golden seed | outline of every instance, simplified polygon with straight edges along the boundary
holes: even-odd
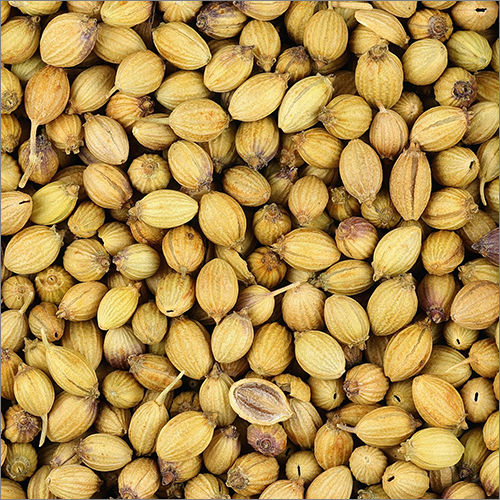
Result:
[[[306,492],[305,498],[309,499],[326,497],[337,498],[348,498],[351,496],[353,485],[353,479],[350,471],[346,466],[340,465],[342,466],[333,467],[319,474],[310,484]]]
[[[286,93],[279,108],[278,117],[278,125],[281,130],[286,133],[292,133],[299,132],[316,124],[318,120],[318,116],[321,110],[328,102],[331,98],[333,93],[333,86],[329,78],[320,75],[307,77],[295,83]]]
[[[417,260],[420,253],[421,243],[421,232],[419,228],[415,227],[395,228],[386,234],[377,244],[374,251],[372,266],[374,270],[374,282],[381,277],[394,277],[405,273],[410,270]],[[404,247],[406,251],[404,255],[399,251]]]
[[[72,67],[81,63],[90,53],[94,47],[97,35],[97,19],[79,13],[71,12],[56,16],[47,24],[43,31],[40,41],[40,54],[43,61],[47,64],[59,67]]]
[[[247,18],[235,5],[222,4],[206,4],[203,8],[199,9],[198,2],[191,2],[193,11],[199,11],[196,20],[196,26],[203,32],[215,40],[229,38],[237,35],[241,30]]]
[[[253,55],[254,55],[256,64],[262,68],[265,72],[269,72],[276,61],[281,49],[281,40],[278,32],[272,23],[266,21],[252,20],[245,25],[241,31],[239,41],[240,45],[252,48]]]
[[[449,58],[452,63],[469,71],[474,72],[484,69],[490,63],[492,55],[492,50],[485,38],[478,33],[471,31],[455,31],[448,42],[447,46]]]
[[[227,127],[229,123],[229,117],[223,109],[215,102],[209,99],[200,98],[183,102],[177,106],[171,114],[168,123],[176,135],[185,140],[196,142],[206,142],[217,138]]]
[[[333,61],[341,56],[344,52],[347,46],[348,32],[345,22],[341,16],[333,10],[321,10],[315,14],[305,23],[303,37],[303,43],[308,52],[319,68]]]
[[[118,485],[120,496],[126,498],[152,497],[156,492],[160,485],[160,476],[155,462],[149,458],[138,458],[126,465],[120,472],[118,479]]]
[[[420,372],[429,359],[432,351],[432,337],[428,320],[411,324],[394,335],[389,342],[385,351],[383,360],[384,372],[387,377],[393,382],[404,380],[409,378]],[[398,361],[402,356],[408,361],[403,367]]]
[[[296,269],[302,270],[319,271],[330,266],[339,260],[340,254],[333,239],[326,232],[316,229],[300,228],[294,230],[279,238],[271,247],[285,262]]]
[[[230,487],[240,494],[246,496],[260,493],[270,484],[275,482],[278,479],[279,465],[274,457],[266,457],[257,452],[253,452],[248,454],[240,456],[234,463],[227,473],[226,485]]]
[[[435,470],[455,465],[463,455],[464,447],[450,430],[431,427],[416,432],[413,436],[402,444],[400,449],[406,459],[425,470]]]
[[[23,63],[32,57],[38,48],[41,30],[40,25],[41,18],[36,14],[31,16],[15,16],[6,22],[2,22],[2,47],[1,56],[3,64],[10,64]]]
[[[410,498],[419,498],[423,496],[429,487],[429,478],[427,472],[411,463],[401,461],[397,461],[386,468],[382,478],[382,483],[384,490],[389,495],[389,498],[403,496]]]
[[[46,482],[51,493],[60,497],[77,498],[83,496],[91,496],[97,492],[102,482],[97,475],[89,468],[82,465],[74,464],[68,464],[51,470],[47,477]]]
[[[159,434],[156,445],[156,451],[160,460],[173,461],[188,460],[201,453],[207,448],[213,436],[215,424],[213,415],[206,415],[200,412],[192,411],[186,411],[175,416],[162,428]]]
[[[213,364],[213,359],[210,347],[210,339],[207,330],[198,322],[190,319],[189,318],[175,318],[172,322],[165,341],[165,352],[172,363],[177,369],[183,371],[188,377],[199,380],[208,374]]]
[[[380,160],[374,149],[359,139],[354,139],[348,143],[342,152],[340,158],[339,169],[341,178],[346,190],[360,202],[358,203],[372,202],[380,189],[382,182],[382,168]],[[358,167],[354,168],[355,161]]]
[[[109,100],[109,93],[113,87],[115,76],[115,71],[111,66],[103,65],[97,65],[83,71],[76,77],[71,86],[69,99],[68,114],[81,114],[95,111],[104,105]],[[99,38],[101,31],[102,24],[100,24],[98,30],[96,49],[97,50]],[[107,28],[113,29],[111,26]]]

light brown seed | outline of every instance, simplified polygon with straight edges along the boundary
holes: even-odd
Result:
[[[279,387],[272,383],[262,379],[245,378],[233,384],[230,389],[229,394],[229,401],[234,411],[242,418],[253,424],[271,425],[286,420],[290,418],[292,414],[288,403],[284,394]]]

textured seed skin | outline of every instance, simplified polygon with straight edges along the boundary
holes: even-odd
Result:
[[[420,372],[429,359],[432,351],[432,337],[428,321],[415,323],[405,328],[392,337],[385,351],[383,363],[385,375],[393,382],[404,380]],[[398,364],[397,359],[401,359],[400,356],[404,356],[409,363],[403,367]]]
[[[462,228],[471,220],[478,211],[478,207],[468,191],[458,188],[445,188],[432,194],[426,208],[422,214],[422,218],[424,222],[435,229],[454,230]]]
[[[172,363],[176,368],[186,373],[189,377],[199,380],[206,376],[209,372],[214,362],[210,348],[210,339],[207,330],[197,321],[181,317],[173,320],[165,342],[165,352]],[[196,345],[196,356],[192,355],[189,349]]]
[[[89,113],[85,115],[86,121],[83,126],[84,127],[85,143],[89,151],[97,160],[110,165],[121,165],[128,159],[129,153],[129,142],[125,130],[119,122],[107,116],[97,115],[92,115]]]
[[[91,398],[84,398],[72,395],[63,391],[56,398],[48,417],[47,437],[50,441],[63,443],[71,441],[82,435],[86,431],[91,427],[97,415],[98,405],[97,399]]]
[[[266,457],[259,453],[254,452],[246,455],[240,456],[229,470],[226,484],[242,495],[251,495],[260,493],[270,484],[275,482],[278,479],[279,467],[278,463],[274,457]]]
[[[355,431],[358,437],[369,446],[374,446],[379,447],[396,445],[401,443],[408,437],[413,434],[416,428],[420,425],[419,421],[405,411],[399,408],[389,406],[375,409],[365,414],[358,422],[355,427]]]
[[[119,168],[114,166],[103,163],[92,163],[83,171],[83,184],[88,195],[95,204],[106,209],[119,209],[132,197],[132,189],[127,178]]]
[[[122,92],[133,97],[142,97],[155,91],[160,85],[162,81],[164,73],[164,64],[160,57],[153,52],[147,50],[136,52],[125,57],[118,66],[115,81],[115,86]],[[134,77],[137,71],[145,74],[145,78],[138,82]]]
[[[464,447],[450,430],[431,427],[416,432],[413,436],[402,444],[400,449],[406,460],[409,460],[416,465],[426,470],[434,470],[455,465],[463,455]]]
[[[349,142],[342,152],[340,157],[339,170],[341,178],[347,191],[359,201],[359,203],[372,202],[380,189],[382,182],[382,168],[380,160],[374,149],[359,139],[356,139]]]
[[[198,211],[198,203],[188,196],[182,193],[171,190],[164,189],[155,191],[146,195],[143,199],[138,201],[135,206],[129,210],[129,215],[138,219],[154,227],[165,229],[180,226],[188,222],[195,216]]]
[[[216,103],[209,99],[199,98],[201,99],[194,99],[180,103],[169,116],[168,124],[176,135],[183,139],[194,142],[206,142],[217,138],[227,127],[229,123],[229,117],[223,109]]]
[[[464,428],[467,424],[465,422],[465,411],[463,403],[457,391],[448,382],[431,375],[420,375],[413,380],[412,387],[412,393],[418,412],[429,424],[434,426],[455,429],[458,427]],[[434,394],[434,399],[428,396]]]
[[[322,214],[328,202],[328,192],[324,183],[315,176],[305,176],[300,179],[293,185],[289,195],[288,202],[289,209],[301,225],[307,225],[316,217]]]
[[[207,238],[216,244],[229,247],[236,248],[242,243],[246,228],[246,220],[243,210],[235,199],[224,193],[210,192],[202,196],[200,203],[199,221],[201,229]]]
[[[498,227],[489,232],[476,242],[472,245],[472,249],[478,252],[492,263],[498,265],[499,261],[498,244]]]
[[[356,300],[350,297],[339,295],[332,295],[324,302],[324,315],[327,328],[334,338],[339,341],[350,346],[364,346],[365,341],[368,340],[370,327],[367,313]]]
[[[47,64],[59,67],[68,67],[75,66],[82,62],[89,54],[92,50],[95,44],[97,35],[97,20],[78,13],[67,13],[55,17],[44,29],[40,41],[40,54],[43,61]],[[61,41],[64,36],[64,42]]]
[[[205,69],[203,77],[203,82],[208,89],[214,92],[228,92],[240,86],[247,78],[250,75],[254,59],[253,53],[249,46],[242,45],[224,47],[215,54]]]
[[[404,461],[396,461],[387,468],[382,477],[382,483],[384,490],[391,498],[400,496],[417,497],[424,495],[429,486],[429,478],[426,472],[415,465]]]
[[[113,26],[120,26],[131,27],[139,24],[147,20],[151,13],[152,7],[153,6],[151,2],[145,2],[139,5],[119,4],[107,4],[102,6],[100,12],[104,22]]]
[[[107,286],[100,282],[90,281],[92,282],[80,283],[76,284],[70,287],[63,296],[60,302],[56,315],[59,318],[67,319],[73,321],[85,321],[93,318],[96,316],[99,304],[102,298],[108,290]]]
[[[468,124],[467,112],[452,106],[438,106],[427,110],[418,117],[413,126],[410,133],[410,141],[417,143],[423,151],[428,151],[432,152],[445,150],[457,144],[464,137]]]
[[[373,47],[367,52],[360,57],[355,73],[356,87],[359,93],[370,105],[375,107],[382,106],[388,109],[395,105],[401,96],[403,85],[403,68],[400,60],[388,50],[387,42],[383,42]],[[390,81],[390,85],[386,84]]]
[[[211,57],[209,48],[207,44],[193,28],[182,22],[176,21],[162,24],[157,29],[153,31],[153,39],[155,46],[162,57],[176,66],[182,69],[189,70],[194,70],[203,67],[210,61]]]
[[[282,259],[295,269],[303,270],[318,271],[327,268],[339,260],[340,254],[332,238],[324,232],[317,229],[300,228],[292,231],[286,235],[281,237],[272,247]]]
[[[441,276],[428,275],[424,276],[417,290],[421,306],[429,318],[435,323],[440,323],[449,319],[451,304],[458,290],[456,280],[452,274],[446,274]]]
[[[224,189],[239,203],[243,206],[261,206],[268,201],[271,194],[271,187],[265,177],[253,168],[246,166],[235,166],[226,170],[222,181]]]
[[[9,241],[5,250],[4,259],[4,263],[7,269],[18,274],[30,274],[37,273],[43,270],[53,263],[58,256],[62,243],[62,238],[56,230],[55,226],[51,228],[40,225],[35,225],[24,229],[13,236]]]
[[[394,277],[405,273],[410,270],[417,260],[420,253],[421,245],[421,230],[417,227],[405,227],[393,229],[389,232],[378,242],[373,254],[373,259],[372,266],[374,270],[374,282],[381,277]],[[405,253],[401,253],[401,248],[405,248]]]
[[[277,73],[262,73],[252,77],[247,80],[236,90],[231,99],[228,110],[232,118],[238,120],[245,122],[251,122],[259,120],[268,116],[278,108],[286,92],[288,76]],[[257,98],[262,95],[266,96],[264,100]]]
[[[278,117],[278,125],[281,130],[286,133],[292,133],[300,131],[315,125],[318,120],[318,115],[323,106],[325,106],[331,98],[333,93],[333,86],[330,80],[326,77],[319,75],[305,78],[292,86],[285,95],[279,108]]]
[[[494,284],[488,281],[475,281],[464,286],[457,294],[451,306],[451,318],[462,327],[478,329],[485,328],[491,325],[498,317],[498,313],[497,308],[492,306],[498,301],[498,289]]]
[[[292,414],[291,410],[284,394],[276,385],[261,379],[256,379],[248,378],[234,383],[231,387],[229,393],[229,401],[234,411],[242,418],[253,424],[271,425],[286,420],[290,418]]]
[[[2,61],[6,64],[22,63],[31,58],[38,48],[40,37],[40,17],[36,16],[18,16],[2,23],[4,32],[3,41],[4,48],[2,51]]]
[[[404,48],[408,45],[409,38],[401,24],[392,13],[377,8],[373,9],[361,10],[355,14],[355,18],[360,24],[365,26],[374,31],[380,37]]]
[[[31,197],[27,194],[15,191],[10,192],[3,192],[1,195],[2,221],[1,236],[14,234],[21,230],[27,222],[30,219],[33,207],[33,202]]]
[[[498,496],[499,276],[498,3],[490,1],[225,1],[136,1],[0,1],[1,51],[1,312],[1,435],[2,498],[326,498],[491,498]]]
[[[342,466],[333,467],[323,472],[316,477],[307,488],[305,498],[309,499],[318,498],[348,498],[351,496],[353,485],[353,481],[352,476],[349,470],[346,466],[340,465]]]
[[[400,155],[394,165],[391,171],[390,182],[390,193],[391,199],[400,214],[404,220],[418,220],[427,206],[429,200],[431,195],[432,182],[430,165],[427,159],[425,153],[421,152],[417,144],[412,143],[409,148]]]
[[[448,68],[443,73],[439,79],[434,83],[434,91],[436,99],[441,105],[460,106],[468,107],[475,101],[477,94],[477,84],[475,76],[462,68]]]
[[[46,350],[46,360],[49,371],[52,377],[61,388],[67,392],[75,396],[85,397],[89,396],[96,397],[99,395],[97,377],[95,372],[91,367],[86,359],[79,353],[74,350],[49,344],[44,330],[42,334]]]
[[[257,1],[244,1],[236,6],[245,14],[250,17],[263,21],[273,20],[285,12],[288,8],[291,2],[287,1],[283,2],[277,1],[270,1],[265,4],[262,4]]]
[[[97,320],[99,328],[107,330],[113,328],[117,328],[125,324],[137,308],[139,297],[139,293],[137,289],[133,284],[125,286],[112,288],[105,294],[100,303],[97,312]]]
[[[194,411],[186,411],[172,418],[160,431],[156,445],[156,451],[160,459],[167,461],[178,461],[187,460],[203,452],[210,442],[214,432],[215,422],[202,413]],[[192,425],[185,425],[186,422]]]
[[[98,65],[87,69],[78,75],[73,82],[71,86],[67,112],[71,115],[95,111],[105,104],[108,98],[107,94],[113,86],[115,75],[115,71],[111,66],[105,65]],[[98,24],[97,41],[95,49],[97,52],[99,45],[99,38],[103,24]]]
[[[218,323],[232,308],[235,304],[238,296],[238,288],[236,275],[230,265],[222,259],[213,259],[201,269],[196,281],[196,291],[197,299],[201,307]]]
[[[255,56],[256,64],[261,67],[264,71],[269,72],[273,66],[280,52],[281,46],[281,40],[278,32],[272,23],[264,21],[253,20],[247,23],[241,31],[239,42],[243,45],[252,47],[252,51]]]
[[[304,370],[312,376],[329,380],[338,378],[345,372],[345,358],[342,350],[338,342],[333,338],[327,334],[320,331],[312,330],[302,332],[295,333],[295,354],[298,362]]]
[[[32,148],[34,147],[33,143],[37,125],[43,125],[53,120],[63,112],[69,97],[69,83],[67,75],[63,69],[48,65],[34,74],[27,83],[25,90],[25,106],[26,112],[32,123],[30,143]],[[31,169],[28,169],[21,180],[20,186],[23,188],[31,173]],[[46,92],[47,87],[57,89],[56,93],[49,96]]]
[[[311,57],[317,63],[318,69],[340,57],[345,50],[347,45],[348,32],[345,22],[339,14],[332,10],[326,10],[318,12],[314,15],[306,22],[304,30],[304,45]]]
[[[236,151],[249,166],[255,169],[259,170],[264,167],[276,156],[279,146],[279,132],[276,122],[272,117],[267,117],[255,122],[245,122],[240,124],[234,138]]]
[[[48,475],[46,481],[50,492],[62,497],[74,498],[80,496],[90,496],[96,493],[102,483],[99,477],[89,468],[85,466],[76,464],[69,464],[53,469]]]
[[[457,65],[469,71],[474,72],[485,68],[491,60],[492,54],[492,50],[484,37],[473,31],[456,31],[451,37],[447,45],[450,61]]]
[[[99,434],[92,434],[81,441],[78,446],[76,453],[83,463],[96,471],[107,471],[116,470],[122,467],[131,461],[132,457],[132,451],[125,441],[118,437],[103,433]]]

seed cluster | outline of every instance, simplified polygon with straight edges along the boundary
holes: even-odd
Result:
[[[499,169],[499,78],[498,3],[493,1],[244,1],[17,1],[1,2],[1,229],[2,238],[1,427],[2,499],[97,498],[277,499],[494,498],[499,494],[498,251]]]

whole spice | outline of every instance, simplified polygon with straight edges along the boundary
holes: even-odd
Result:
[[[249,495],[261,493],[268,485],[275,482],[278,477],[279,468],[278,463],[274,457],[267,457],[257,452],[253,452],[239,457],[228,471],[227,476],[226,485],[230,487],[242,495]]]
[[[98,434],[89,435],[79,443],[76,449],[76,456],[87,466],[96,471],[110,471],[119,469],[131,461],[132,455],[132,451],[126,443],[119,437],[107,434]]]
[[[292,414],[285,396],[279,387],[262,379],[257,379],[247,378],[233,384],[232,385],[229,392],[229,401],[234,411],[242,418],[253,424],[271,425],[288,419]]]
[[[402,444],[400,449],[405,459],[426,470],[436,470],[455,465],[459,461],[462,456],[464,448],[460,442],[450,430],[431,427],[418,431],[409,439]]]
[[[402,409],[388,406],[372,410],[365,414],[357,423],[354,428],[349,427],[342,423],[336,426],[350,432],[355,432],[358,437],[369,446],[382,447],[393,446],[403,442],[406,438],[414,433],[415,429],[420,426],[420,422],[408,413]]]
[[[406,496],[414,498],[418,498],[425,494],[429,486],[429,478],[426,471],[411,463],[401,461],[397,461],[386,468],[382,480],[382,485],[386,493],[391,496],[389,498],[400,496]]]
[[[420,322],[414,323],[401,330],[391,338],[385,350],[383,361],[385,375],[393,382],[404,380],[418,373],[424,366],[429,359],[432,351],[432,336],[428,319]],[[397,361],[402,355],[408,362],[403,366]]]
[[[346,48],[348,36],[348,31],[344,20],[338,13],[333,10],[322,10],[313,15],[306,23],[304,27],[303,44],[316,64],[319,69],[340,57]]]
[[[351,495],[353,487],[353,481],[351,473],[346,466],[336,466],[338,467],[333,467],[319,474],[311,483],[307,489],[305,498],[311,499],[316,498],[349,498]]]
[[[40,54],[43,61],[47,64],[59,67],[70,67],[75,66],[82,62],[90,53],[95,45],[97,33],[97,19],[80,13],[71,12],[69,13],[58,15],[49,22],[43,31],[40,41]]]
[[[396,209],[404,220],[418,220],[427,206],[431,193],[432,183],[430,166],[425,154],[420,149],[417,143],[412,142],[409,148],[400,155],[392,167],[389,186],[391,199]]]
[[[34,74],[27,83],[25,90],[25,106],[26,112],[31,122],[30,138],[29,142],[30,146],[29,151],[28,165],[19,183],[20,188],[25,186],[35,168],[35,165],[38,160],[36,148],[36,133],[38,126],[43,125],[57,118],[63,111],[68,101],[69,95],[69,82],[65,70],[53,66],[47,65]],[[48,91],[48,89],[56,89],[54,93]]]
[[[38,369],[29,366],[23,363],[19,368],[14,380],[14,393],[19,404],[27,411],[32,414],[42,418],[42,431],[40,439],[40,446],[43,445],[46,436],[47,428],[47,416],[53,404],[55,396],[53,385],[45,373]]]
[[[47,477],[46,482],[51,493],[58,496],[72,498],[80,496],[91,496],[97,492],[102,482],[97,475],[89,468],[85,466],[76,464],[68,464],[51,470]]]
[[[340,158],[339,169],[340,175],[346,189],[360,204],[365,202],[372,203],[380,189],[382,182],[382,168],[380,159],[374,149],[359,139],[354,139],[348,143],[342,152]]]
[[[2,498],[390,498],[481,498],[498,496],[498,136],[498,5],[494,2],[336,1],[132,2],[0,1],[1,45],[1,145],[2,301],[1,426]]]
[[[385,40],[379,44],[374,46],[359,58],[358,65],[355,72],[355,82],[359,93],[369,104],[376,107],[382,106],[388,109],[392,107],[398,101],[401,96],[403,85],[403,69],[401,61],[392,53],[388,50],[388,42]]]
[[[203,452],[210,442],[214,433],[215,421],[214,415],[206,415],[200,412],[191,411],[187,411],[174,416],[160,431],[156,445],[156,451],[160,459],[170,461],[187,460]],[[189,426],[183,425],[187,422]]]
[[[441,427],[453,429],[466,427],[464,406],[459,394],[449,383],[435,376],[429,375],[420,375],[413,380],[412,387],[412,394],[415,405],[418,412],[426,422],[436,427]]]

